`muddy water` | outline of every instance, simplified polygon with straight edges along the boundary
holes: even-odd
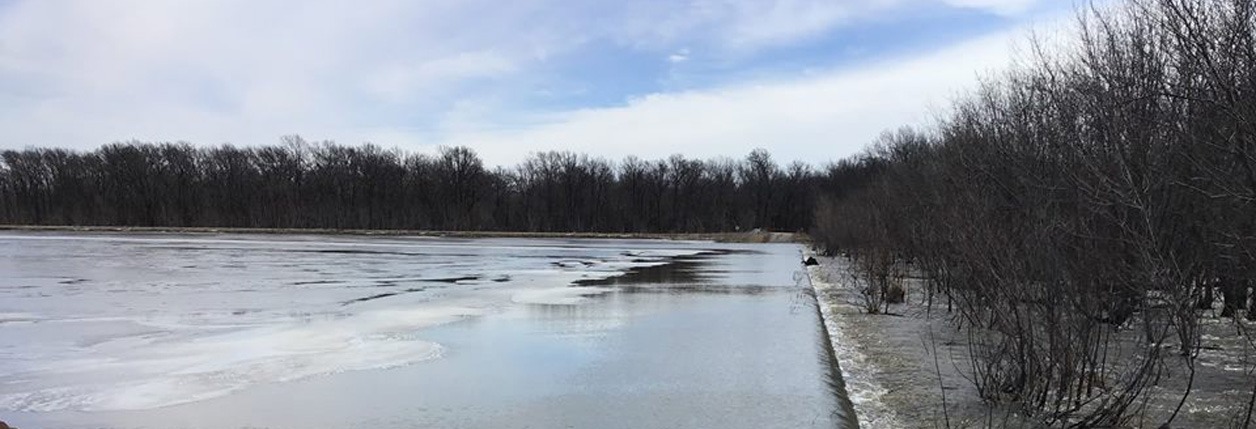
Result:
[[[321,237],[46,235],[0,235],[0,418],[23,427],[107,428],[338,427],[407,428],[573,427],[604,428],[699,427],[755,428],[849,427],[851,418],[809,289],[797,282],[798,246],[619,240],[424,239]]]

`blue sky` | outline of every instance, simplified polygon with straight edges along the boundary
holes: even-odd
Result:
[[[375,0],[344,1],[192,0],[173,2],[141,0],[0,0],[0,148],[51,146],[87,149],[118,140],[187,141],[201,145],[265,145],[289,134],[349,144],[366,142],[418,152],[431,152],[439,145],[468,145],[490,164],[513,164],[535,150],[572,150],[615,159],[630,154],[651,158],[679,153],[694,157],[741,156],[758,146],[769,149],[780,161],[803,160],[818,164],[855,153],[885,128],[924,123],[945,110],[949,98],[1006,65],[1029,29],[1055,28],[1067,23],[1072,4],[1054,0],[793,0],[771,1],[693,0],[595,1],[589,0],[453,1]]]

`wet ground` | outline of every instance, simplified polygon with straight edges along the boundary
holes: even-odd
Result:
[[[785,244],[746,245],[638,240],[447,239],[390,237],[151,235],[13,233],[0,236],[0,420],[23,427],[107,428],[506,427],[842,427],[847,420],[844,403],[810,289],[799,281],[798,246]]]
[[[980,398],[973,384],[969,331],[957,329],[941,298],[931,310],[926,304],[924,286],[918,278],[906,281],[907,303],[890,305],[891,314],[865,315],[857,287],[850,282],[849,260],[838,257],[819,257],[820,266],[810,268],[811,276],[827,308],[836,348],[846,375],[845,385],[863,427],[886,428],[990,427],[1009,428],[1045,428],[1037,419],[1023,416],[1013,403],[994,407]],[[1256,322],[1219,317],[1219,308],[1200,312],[1202,337],[1193,375],[1173,343],[1166,344],[1161,376],[1138,401],[1143,412],[1134,412],[1128,427],[1158,427],[1177,411],[1170,428],[1248,428],[1246,411],[1256,384],[1255,346],[1252,340]],[[1134,322],[1113,330],[1109,359],[1117,363],[1119,351],[1140,350],[1142,330]]]

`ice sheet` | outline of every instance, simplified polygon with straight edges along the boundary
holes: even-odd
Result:
[[[152,409],[219,397],[254,386],[286,382],[340,372],[399,367],[442,357],[443,345],[423,339],[424,329],[529,304],[577,305],[609,288],[571,287],[575,281],[622,275],[634,268],[664,263],[670,258],[699,252],[693,245],[665,242],[530,240],[463,240],[297,236],[204,236],[0,233],[0,362],[0,409],[34,412]]]

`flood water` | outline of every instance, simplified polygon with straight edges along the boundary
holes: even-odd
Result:
[[[493,428],[850,427],[848,409],[807,283],[799,281],[799,246],[787,244],[727,244],[639,240],[471,239],[334,236],[0,233],[0,419],[21,428]]]

